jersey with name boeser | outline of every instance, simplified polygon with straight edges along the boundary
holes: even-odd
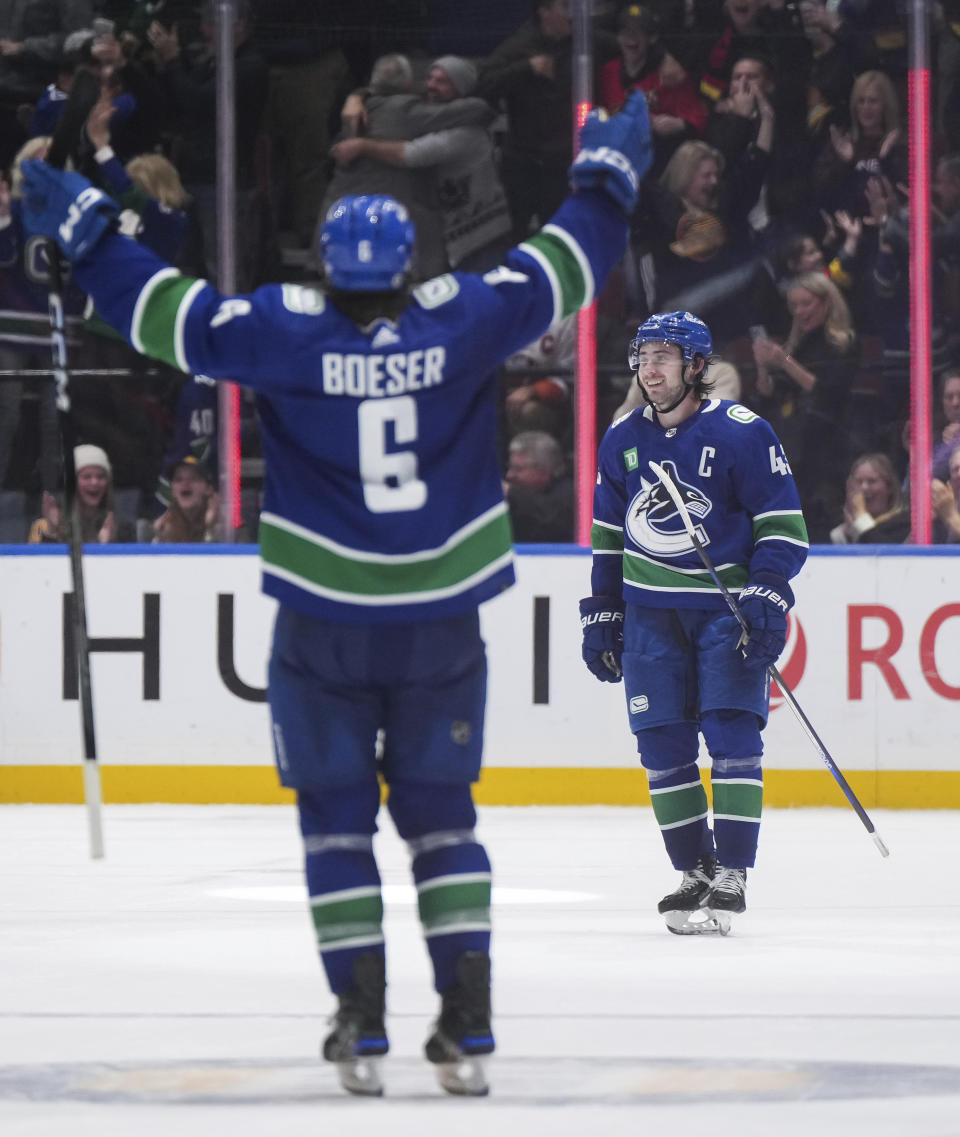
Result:
[[[797,492],[786,455],[770,425],[744,406],[727,400],[709,399],[677,427],[662,428],[651,406],[635,410],[610,426],[600,446],[592,532],[593,559],[592,594],[622,597],[627,603],[662,608],[724,608],[725,601],[698,554],[677,506],[651,467],[651,460],[662,466],[679,489],[699,539],[726,588],[736,595],[757,571],[773,572],[789,580],[803,567],[809,543]]]
[[[496,369],[503,360],[542,335],[549,326],[589,302],[622,252],[626,231],[624,217],[602,193],[585,192],[569,199],[545,228],[508,254],[503,265],[483,275],[447,274],[419,286],[401,316],[359,328],[319,290],[297,285],[269,285],[248,296],[223,297],[208,283],[184,277],[132,243],[113,236],[77,272],[102,313],[141,350],[192,373],[235,379],[257,392],[266,474],[260,533],[264,590],[284,603],[327,619],[370,622],[436,619],[470,609],[514,582],[510,521],[502,493],[496,446]]]

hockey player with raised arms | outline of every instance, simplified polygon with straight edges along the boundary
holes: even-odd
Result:
[[[795,599],[788,581],[802,568],[808,549],[806,528],[788,461],[770,425],[740,404],[710,397],[707,375],[713,340],[706,324],[688,311],[654,314],[641,324],[630,347],[629,363],[646,403],[612,423],[600,444],[592,532],[592,595],[580,602],[584,662],[598,680],[624,683],[629,720],[648,779],[654,813],[673,866],[682,872],[681,885],[658,904],[670,930],[679,934],[727,934],[732,914],[744,912],[747,870],[755,865],[762,803],[762,732],[769,706],[768,666],[777,660],[786,642],[787,614]],[[710,574],[706,572],[677,507],[651,463],[657,463],[678,489],[722,583],[738,600],[751,632],[746,639]],[[712,760],[713,828],[697,762],[701,732]]]
[[[381,1093],[377,1059],[386,1052],[383,905],[373,842],[380,802],[379,772],[388,787],[388,811],[408,849],[441,1011],[424,1048],[446,1091],[463,1095],[487,1092],[481,1058],[493,1050],[490,986],[490,862],[476,835],[472,786],[480,772],[487,676],[477,606],[514,582],[513,553],[496,451],[496,367],[558,320],[590,302],[625,249],[628,219],[652,153],[644,98],[637,96],[615,117],[588,115],[569,177],[573,192],[547,226],[508,254],[503,265],[483,275],[447,274],[410,290],[408,279],[414,234],[404,208],[390,198],[351,197],[333,204],[321,229],[324,288],[268,285],[247,296],[224,297],[208,282],[187,278],[114,230],[118,207],[81,177],[36,162],[25,164],[24,216],[31,231],[56,239],[100,313],[139,350],[194,374],[231,378],[252,388],[258,397],[266,475],[260,538],[264,591],[279,602],[267,677],[279,778],[296,792],[310,903],[322,962],[339,1005],[322,1051],[351,1093]]]

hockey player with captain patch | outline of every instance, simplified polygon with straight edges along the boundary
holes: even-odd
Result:
[[[745,911],[747,870],[755,865],[762,803],[762,732],[770,706],[767,668],[778,659],[786,641],[787,613],[795,600],[789,583],[805,562],[809,540],[787,457],[770,425],[741,404],[710,397],[708,371],[713,339],[705,323],[689,311],[655,314],[641,324],[630,348],[630,364],[646,403],[613,423],[600,444],[592,532],[592,595],[581,601],[582,651],[587,668],[601,681],[624,682],[629,720],[648,779],[654,814],[673,866],[683,874],[678,888],[658,903],[669,929],[678,934],[727,934],[733,915]],[[751,632],[746,637],[700,560],[677,506],[650,462],[658,464],[679,491],[701,543],[709,553],[723,584],[738,600]],[[713,829],[697,760],[701,733],[712,760]]]
[[[409,287],[414,232],[403,207],[391,198],[348,197],[334,204],[320,230],[324,288],[269,285],[246,297],[224,297],[208,282],[187,278],[114,230],[118,208],[80,176],[25,162],[24,213],[34,232],[57,240],[101,314],[139,349],[186,371],[243,382],[257,393],[267,473],[260,536],[264,591],[278,601],[267,690],[281,782],[296,790],[309,896],[319,951],[337,1006],[322,1052],[349,1091],[369,1096],[383,1092],[376,1063],[388,1051],[383,903],[373,841],[380,805],[380,774],[389,788],[387,810],[408,847],[440,1012],[424,1047],[445,1091],[473,1096],[487,1092],[482,1059],[494,1049],[491,1016],[491,864],[476,834],[472,785],[480,774],[487,672],[477,606],[514,583],[510,527],[497,458],[495,373],[500,363],[590,300],[625,250],[628,218],[652,153],[646,102],[638,94],[611,120],[593,111],[582,128],[580,153],[569,171],[573,192],[550,222],[484,276],[457,273]]]

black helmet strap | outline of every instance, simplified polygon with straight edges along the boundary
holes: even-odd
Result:
[[[675,401],[669,406],[665,408],[653,408],[657,414],[667,414],[680,405],[690,392],[696,388],[696,375],[693,382],[689,382],[687,377],[699,354],[697,353],[692,361],[684,361],[684,368],[682,372],[683,389]],[[649,405],[654,406],[640,380],[638,366],[636,377],[637,384],[644,399]]]

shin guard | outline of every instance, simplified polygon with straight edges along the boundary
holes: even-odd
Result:
[[[712,845],[707,819],[708,810],[706,793],[701,778],[699,769],[694,763],[676,769],[659,771],[648,770],[649,787],[654,814],[661,831],[667,853],[676,869],[683,871],[695,869],[701,854],[711,851]]]
[[[353,988],[355,961],[364,953],[384,954],[384,939],[382,927],[383,908],[380,877],[374,856],[372,841],[379,804],[379,786],[372,785],[340,788],[320,794],[301,791],[297,798],[304,844],[307,887],[318,947],[331,990],[339,996]]]
[[[406,841],[411,855],[420,918],[434,970],[436,991],[443,993],[457,984],[457,961],[466,951],[489,954],[491,927],[490,913],[491,867],[484,847],[477,841],[474,831],[476,816],[469,785],[397,783],[391,785],[388,806],[401,837]]]

